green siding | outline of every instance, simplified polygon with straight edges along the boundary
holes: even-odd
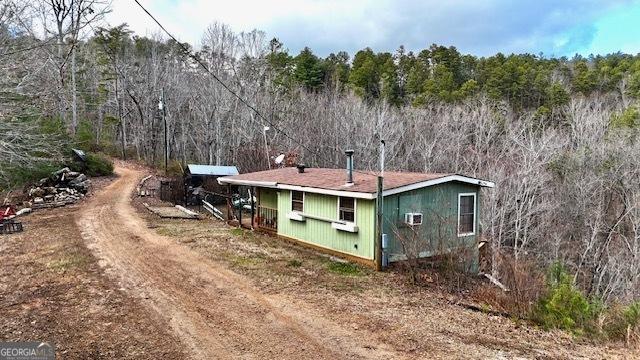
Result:
[[[370,200],[356,199],[356,224],[360,230],[356,233],[352,233],[333,229],[330,221],[308,218],[303,222],[288,219],[287,215],[291,210],[290,197],[291,192],[283,190],[278,192],[278,234],[344,253],[368,259],[374,258],[375,212],[375,202]],[[306,192],[304,202],[304,213],[313,216],[320,217],[330,220],[338,220],[338,197],[329,195],[317,194]]]
[[[261,188],[257,191],[259,191],[259,205],[271,208],[276,209],[278,208],[277,195],[277,191],[274,189],[265,188]]]
[[[480,188],[475,185],[453,182],[433,186],[388,196],[384,200],[384,213],[383,230],[389,237],[389,252],[391,260],[403,258],[404,250],[397,236],[412,236],[411,229],[404,224],[404,214],[408,212],[423,212],[423,225],[416,227],[422,256],[431,256],[453,249],[467,247],[477,259],[477,248],[476,243],[479,232],[480,206]],[[291,212],[291,191],[260,188],[260,205],[277,209],[277,234],[312,244],[321,247],[371,260],[374,258],[374,246],[376,215],[375,200],[356,199],[356,223],[359,232],[353,233],[338,230],[331,228],[331,220],[338,220],[338,197],[305,192],[304,214],[322,219],[307,217],[303,222],[289,219],[286,215]],[[457,233],[458,219],[458,196],[462,193],[476,193],[476,227],[474,235],[458,237]]]
[[[408,238],[415,235],[422,244],[418,250],[430,256],[455,248],[466,247],[475,252],[477,251],[476,238],[479,232],[480,206],[480,194],[479,187],[474,185],[454,182],[450,182],[397,194],[386,196],[384,200],[384,231],[389,237],[389,252],[392,260],[404,254],[403,247],[397,236]],[[476,193],[476,224],[475,235],[457,237],[458,195],[462,193]],[[418,212],[423,213],[423,224],[416,227],[415,234],[404,222],[404,214],[408,212]]]

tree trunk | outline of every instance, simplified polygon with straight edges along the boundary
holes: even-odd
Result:
[[[57,48],[58,56],[58,60],[61,61],[59,71],[60,80],[58,92],[57,97],[60,120],[65,124],[66,122],[66,108],[64,98],[64,79],[63,56],[64,37],[63,26],[63,20],[57,19],[56,23],[57,27],[58,34],[58,44]]]
[[[124,119],[122,115],[122,110],[120,101],[118,85],[119,83],[117,75],[116,74],[115,85],[115,97],[117,108],[118,117],[120,121],[121,137],[122,156],[123,160],[127,160],[126,151],[126,131],[125,127],[126,127]],[[117,69],[115,73],[117,74]]]
[[[76,49],[74,44],[72,49],[71,58],[71,79],[72,101],[72,117],[70,127],[70,134],[75,137],[78,125],[77,112],[77,96],[76,73]]]

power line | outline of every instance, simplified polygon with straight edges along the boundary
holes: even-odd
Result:
[[[249,103],[232,89],[203,63],[197,56],[193,55],[190,49],[189,49],[166,29],[138,0],[134,0],[139,7],[171,38],[179,45],[188,56],[194,60],[208,73],[225,89],[239,100],[244,105],[255,113],[261,119],[275,130],[293,142],[297,144],[305,150],[316,156],[321,157],[319,153],[311,149],[297,140],[286,132],[278,127],[271,121],[266,118],[258,109]],[[370,175],[370,172],[356,171]],[[343,166],[339,164],[335,164],[331,159],[330,162],[335,165],[340,166]]]
[[[11,56],[19,53],[37,49],[43,47],[55,45],[55,46],[62,45],[70,45],[65,43],[59,44],[58,41],[60,36],[64,37],[74,32],[71,28],[70,30],[66,31],[60,35],[55,36],[45,40],[41,43],[32,46],[21,48],[3,53],[0,54],[0,57]],[[78,30],[82,29],[87,25],[85,25],[78,29]],[[55,41],[55,43],[51,43]]]
[[[52,41],[51,39],[44,42],[33,46],[21,48],[11,51],[0,54],[0,57],[4,57],[14,55],[23,52],[25,52],[37,49],[43,47],[53,45],[58,45],[49,43]]]
[[[301,144],[282,130],[276,126],[263,115],[252,105],[245,100],[232,89],[214,73],[196,56],[192,54],[190,50],[167,30],[138,0],[134,0],[153,21],[171,38],[194,60],[220,84],[225,89],[234,96],[242,103],[250,109],[259,117],[269,125],[286,137],[304,147],[305,146]]]

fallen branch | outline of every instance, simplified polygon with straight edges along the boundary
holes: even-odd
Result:
[[[187,214],[196,217],[200,216],[199,215],[198,213],[190,210],[180,205],[175,205],[175,207],[181,211],[182,211]]]
[[[146,196],[146,194],[142,195],[142,189],[144,186],[147,180],[149,180],[154,175],[149,175],[147,176],[141,180],[136,189],[136,192],[138,196]]]
[[[508,288],[497,279],[491,275],[489,274],[483,273],[481,273],[479,274],[487,278],[490,282],[498,287],[505,292],[508,292],[509,290]]]
[[[2,205],[4,206],[9,205],[9,198],[11,194],[12,190],[8,191]]]
[[[482,307],[477,305],[468,303],[458,302],[459,303],[455,303],[455,304],[464,308],[470,310],[487,314],[491,315],[504,317],[507,318],[511,318],[514,316],[511,314],[506,312],[494,310],[489,308]]]
[[[33,212],[31,208],[24,208],[16,212],[16,217]]]

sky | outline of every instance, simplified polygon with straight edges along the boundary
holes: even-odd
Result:
[[[181,41],[189,42],[198,48],[204,31],[208,25],[217,22],[227,24],[236,32],[258,29],[266,32],[268,39],[278,38],[294,56],[307,45],[320,57],[343,50],[352,55],[359,50],[369,47],[376,51],[394,52],[400,45],[415,52],[434,44],[458,47],[461,52],[481,56],[488,56],[497,53],[530,53],[557,56],[604,54],[620,51],[635,54],[640,53],[640,0],[546,0],[518,1],[496,0],[243,0],[139,0],[170,32]],[[161,31],[133,0],[113,0],[112,11],[106,18],[110,25],[125,23],[139,35],[151,35]]]

